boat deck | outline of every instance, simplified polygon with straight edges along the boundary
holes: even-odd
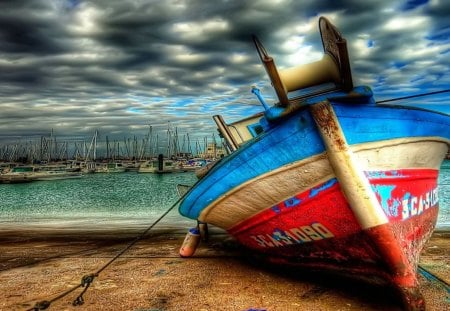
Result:
[[[312,272],[275,269],[253,260],[243,252],[236,243],[219,230],[213,229],[208,243],[202,242],[194,257],[185,259],[179,257],[178,250],[186,234],[181,229],[157,228],[152,234],[140,241],[120,258],[101,272],[83,296],[84,300],[83,310],[331,310],[401,310],[400,302],[389,288]],[[96,272],[130,243],[142,230],[89,231],[79,230],[68,231],[35,229],[15,231],[0,229],[0,292],[4,293],[4,297],[0,302],[0,310],[21,310],[33,308],[37,301],[51,300],[69,289],[80,284],[82,276]],[[422,254],[421,266],[448,284],[450,278],[448,253],[450,253],[449,232],[436,232]],[[420,275],[421,289],[425,297],[428,311],[449,309],[448,293],[439,281],[433,281]],[[84,288],[79,288],[66,296],[53,302],[48,310],[81,310],[71,304]]]

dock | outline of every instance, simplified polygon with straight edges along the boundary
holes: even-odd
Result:
[[[33,228],[18,231],[0,229],[0,288],[3,298],[0,302],[0,310],[32,310],[38,301],[52,301],[48,310],[133,310],[137,311],[162,310],[328,310],[402,310],[400,302],[391,288],[380,285],[372,285],[362,281],[309,271],[286,270],[267,265],[248,254],[223,232],[213,227],[208,241],[201,244],[192,258],[180,258],[178,252],[185,235],[185,231],[168,227],[156,229],[139,241],[119,258],[106,267],[93,281],[82,297],[83,306],[72,306],[73,302],[84,288],[80,287],[61,298],[52,300],[80,284],[82,277],[96,272],[132,242],[141,231],[135,229],[63,230],[59,229],[37,230]],[[429,311],[448,310],[450,306],[448,288],[444,285],[450,281],[449,265],[450,243],[450,232],[436,231],[425,247],[421,257],[420,267],[436,278],[420,276],[421,288]]]

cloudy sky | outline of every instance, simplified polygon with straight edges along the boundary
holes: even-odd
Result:
[[[89,139],[97,129],[101,136],[121,137],[145,134],[150,124],[155,132],[167,130],[168,122],[181,133],[208,135],[215,131],[211,115],[221,114],[230,122],[260,111],[260,106],[250,91],[252,84],[258,85],[269,102],[274,103],[274,95],[251,40],[251,34],[257,34],[280,68],[311,62],[322,58],[322,51],[317,24],[319,16],[325,16],[337,26],[348,42],[354,83],[372,86],[377,100],[450,89],[450,0],[347,0],[341,1],[295,0],[224,0],[220,1],[184,0],[1,0],[0,5],[0,139],[8,140],[49,134],[52,128],[56,135]],[[448,92],[436,98],[423,98],[414,102],[450,113]]]

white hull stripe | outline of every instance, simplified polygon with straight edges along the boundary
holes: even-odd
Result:
[[[241,185],[230,191],[216,200],[200,213],[199,220],[209,223],[222,228],[228,229],[268,208],[288,199],[296,194],[301,193],[330,179],[335,176],[325,153],[324,153],[279,168]],[[366,171],[389,170],[419,168],[439,169],[441,163],[448,149],[447,142],[436,138],[411,138],[407,139],[397,139],[350,146],[361,168]]]

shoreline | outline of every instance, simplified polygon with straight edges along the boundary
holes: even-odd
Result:
[[[77,232],[84,230],[91,230],[95,231],[102,230],[109,230],[114,231],[127,229],[128,230],[143,231],[153,223],[160,215],[154,215],[151,217],[142,217],[138,216],[132,217],[111,217],[107,218],[103,217],[95,218],[89,217],[70,219],[66,216],[59,218],[32,218],[20,221],[4,219],[0,220],[0,234],[5,231],[18,232],[30,230],[41,230],[45,231],[58,230],[62,230],[66,231],[70,230]],[[159,228],[164,227],[186,230],[191,226],[195,226],[195,221],[170,212],[157,226]],[[434,232],[442,232],[440,233],[450,232],[450,223],[437,223]]]
[[[328,274],[277,268],[256,262],[220,229],[210,228],[210,241],[201,243],[193,258],[179,258],[178,251],[186,232],[185,228],[159,225],[120,258],[105,269],[94,281],[83,297],[86,303],[81,307],[72,307],[72,301],[80,293],[81,288],[51,304],[50,310],[248,310],[252,308],[262,310],[401,310],[400,302],[391,289],[385,286],[370,285],[356,280],[338,277]],[[49,300],[81,282],[81,277],[96,271],[115,256],[143,231],[137,228],[96,229],[99,230],[63,230],[59,229],[19,230],[0,230],[0,291],[6,295],[0,303],[0,310],[25,310],[33,307],[37,301]],[[450,231],[435,232],[422,253],[420,265],[448,283],[450,279],[450,258]],[[428,311],[444,310],[449,307],[444,289],[420,275],[421,288],[425,297]]]

